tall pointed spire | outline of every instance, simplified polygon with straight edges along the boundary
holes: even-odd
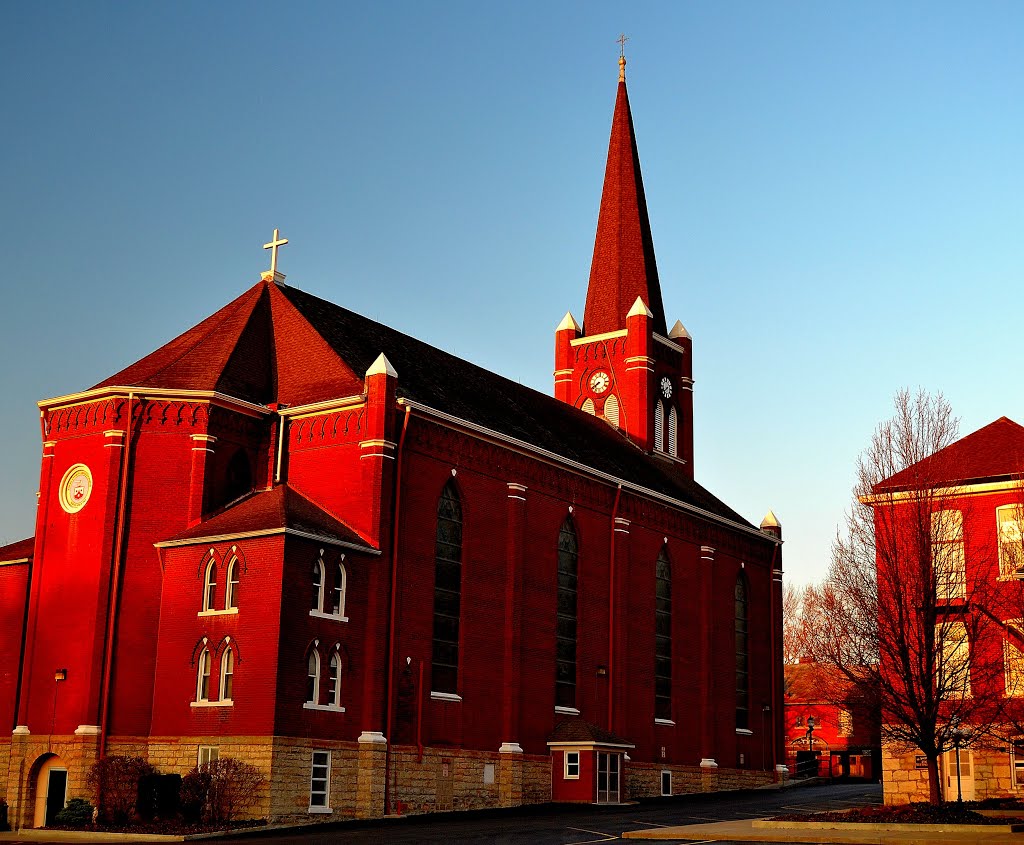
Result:
[[[626,314],[639,296],[652,312],[654,332],[666,335],[666,323],[637,149],[625,81],[625,57],[619,56],[620,72],[592,265],[585,309],[583,330],[587,336],[626,328]]]

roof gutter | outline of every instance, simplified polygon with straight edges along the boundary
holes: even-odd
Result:
[[[407,398],[399,398],[398,403],[415,409],[423,414],[464,429],[470,433],[483,436],[504,443],[553,463],[583,474],[686,511],[704,519],[744,533],[761,540],[781,546],[784,541],[757,529],[720,516],[678,499],[601,471],[537,446],[476,424]]]

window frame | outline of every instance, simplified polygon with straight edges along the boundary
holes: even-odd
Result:
[[[1004,684],[1004,697],[1024,697],[1024,644],[1018,645],[1010,640],[1008,633],[1004,633],[1003,638]],[[1004,621],[1004,627],[1008,628],[1012,627],[1018,630],[1024,630],[1024,621],[1016,619]],[[1015,668],[1016,672],[1016,682],[1011,685],[1011,674]],[[1016,652],[1015,656],[1010,652]],[[1012,667],[1015,662],[1016,667]]]
[[[666,420],[666,439],[667,453],[672,457],[678,457],[678,416],[676,408],[674,404],[669,403],[669,408]]]
[[[574,520],[570,513],[563,521],[559,530],[557,544],[555,638],[555,712],[576,712],[578,671],[579,571],[580,543]],[[563,633],[571,628],[573,633],[571,637]],[[571,607],[571,613],[562,609]]]
[[[1024,505],[1012,503],[996,507],[997,549],[1000,579],[1007,580],[1024,578],[1024,538],[1022,534],[1024,530]],[[1017,555],[1021,562],[1014,566],[1012,561],[1006,561],[1004,553],[1004,546],[1014,542],[1017,549]],[[1017,537],[1005,540],[1003,524],[1012,524],[1016,526]],[[1006,512],[1014,514],[1016,518],[1003,520],[1000,515]]]
[[[437,501],[435,529],[434,584],[431,649],[431,698],[458,699],[461,680],[462,592],[465,521],[461,497],[453,479],[444,485]]]
[[[347,571],[342,560],[339,560],[335,573],[336,577],[334,586],[331,592],[332,594],[331,616],[347,622],[346,610],[347,590]]]
[[[577,750],[573,751],[565,751],[563,754],[563,779],[568,780],[578,780],[581,775],[581,752]]]
[[[673,795],[672,788],[672,770],[662,769],[661,772],[661,796],[665,797]],[[666,777],[667,779],[667,791],[666,788]]]
[[[671,722],[673,717],[673,660],[672,647],[673,643],[672,582],[672,566],[666,548],[662,546],[655,564],[654,687],[654,716],[656,721]],[[659,681],[667,683],[668,695],[659,693]],[[659,633],[661,626],[666,619],[668,634]],[[667,666],[667,674],[662,671],[662,666]],[[666,595],[661,595],[663,584]]]
[[[1009,751],[1012,788],[1016,790],[1024,790],[1024,736],[1019,736],[1015,737],[1010,737],[1010,747]],[[1018,745],[1020,749],[1020,753],[1018,755]]]
[[[307,659],[307,670],[306,674],[307,682],[305,699],[304,703],[315,706],[319,705],[321,664],[320,657],[318,650],[314,647],[309,651]],[[310,680],[312,680],[312,687],[310,690]],[[310,665],[312,662],[312,670]]]
[[[221,657],[220,668],[220,674],[218,686],[219,690],[219,695],[218,700],[226,704],[233,703],[233,682],[235,659],[234,651],[229,645],[224,651]]]
[[[936,602],[955,602],[966,598],[967,590],[966,565],[963,511],[952,508],[944,508],[930,513],[929,535],[931,564],[934,575]],[[952,533],[946,529],[953,525]]]
[[[333,649],[329,661],[329,670],[328,705],[334,708],[341,708],[341,679],[342,665],[339,649]]]
[[[203,588],[202,611],[207,612],[216,611],[217,562],[215,558],[211,556],[204,573]]]
[[[313,606],[310,611],[310,615],[323,614],[324,599],[326,575],[326,569],[322,557],[318,557],[313,564],[311,585],[315,591],[313,595]]]
[[[750,721],[749,697],[750,693],[749,674],[749,652],[750,608],[749,583],[742,568],[737,576],[734,588],[735,677],[735,726],[737,730],[748,730]]]
[[[237,556],[233,556],[229,562],[226,570],[225,581],[225,611],[237,611],[238,605],[238,599],[239,577],[238,573],[240,568]]]
[[[333,813],[330,803],[331,788],[332,756],[331,751],[326,749],[314,749],[311,753],[311,765],[308,813]],[[315,797],[322,795],[323,804],[315,803]],[[323,784],[322,790],[315,789],[318,782]],[[321,776],[317,777],[318,769],[322,770]],[[321,760],[318,764],[317,757],[321,756]]]
[[[662,399],[658,399],[655,404],[654,411],[654,450],[660,452],[665,452],[665,433],[664,429],[665,423],[665,405]]]
[[[197,755],[197,768],[202,769],[202,768],[219,759],[219,746],[205,745],[199,745]],[[206,759],[204,761],[204,755]]]
[[[207,703],[211,701],[209,697],[211,676],[212,672],[212,657],[209,649],[205,644],[199,656],[197,676],[196,693],[195,701],[198,703]]]

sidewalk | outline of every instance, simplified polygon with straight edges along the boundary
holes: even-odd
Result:
[[[654,828],[622,832],[622,839],[655,840],[693,840],[714,841],[719,840],[804,843],[856,843],[860,845],[946,845],[950,843],[977,843],[981,845],[1024,845],[1024,833],[1011,833],[1004,826],[964,825],[955,831],[919,830],[923,826],[903,825],[879,826],[875,829],[838,830],[819,827],[809,823],[800,823],[800,827],[754,827],[756,819]]]

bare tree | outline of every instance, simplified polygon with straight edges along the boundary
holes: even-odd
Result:
[[[783,658],[785,664],[796,664],[803,655],[801,642],[802,638],[803,610],[803,599],[806,587],[800,587],[788,582],[784,585],[783,596]]]
[[[877,428],[870,445],[859,457],[853,504],[833,546],[832,562],[814,613],[815,652],[819,659],[834,665],[868,698],[877,695],[882,709],[882,741],[905,753],[917,748],[927,760],[930,801],[940,801],[938,758],[962,738],[961,726],[971,725],[973,741],[981,741],[1001,717],[1003,657],[990,648],[972,648],[1001,634],[990,610],[995,596],[987,565],[966,565],[963,528],[971,502],[956,485],[956,470],[939,453],[958,438],[958,422],[943,396],[901,391],[895,398],[895,415]]]

